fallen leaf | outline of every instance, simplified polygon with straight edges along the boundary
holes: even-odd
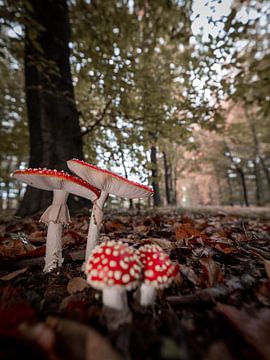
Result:
[[[28,234],[28,239],[31,243],[35,244],[39,243],[38,244],[46,242],[46,231],[34,231],[34,232],[29,235]]]
[[[195,272],[192,267],[189,267],[185,265],[181,265],[180,270],[181,274],[192,283],[195,285],[199,285],[201,281],[200,280],[198,276]]]
[[[212,343],[208,349],[206,359],[209,360],[234,360],[234,359],[230,353],[229,350],[223,341],[219,340],[221,341],[219,341]]]
[[[143,243],[151,244],[155,244],[160,246],[162,249],[167,250],[171,250],[172,248],[172,243],[169,241],[165,239],[161,238],[152,238],[152,237],[144,240]]]
[[[123,231],[125,228],[125,226],[121,223],[117,221],[106,221],[103,226],[104,226],[104,230],[106,234],[107,233],[118,231]]]
[[[75,277],[70,280],[69,281],[67,286],[67,290],[70,295],[74,294],[77,292],[81,292],[86,288],[89,286],[85,279],[81,277]]]
[[[269,280],[270,280],[270,261],[266,259],[263,259],[266,272]]]
[[[266,306],[269,306],[270,308],[270,281],[267,281],[260,285],[256,290],[256,295],[259,302]]]
[[[104,360],[120,360],[121,358],[119,354],[114,350],[108,340],[96,331],[90,327],[74,321],[61,319],[49,316],[46,321],[47,325],[54,330],[56,337],[56,342],[60,342],[64,340],[66,348],[62,347],[61,358],[65,358],[83,360]]]
[[[226,254],[226,255],[236,251],[236,249],[232,247],[227,244],[220,242],[214,242],[214,248],[223,253]],[[212,241],[211,243],[213,243]]]
[[[211,287],[218,283],[224,282],[223,276],[221,271],[219,267],[216,262],[215,262],[211,256],[207,256],[209,257],[204,257],[199,260],[200,263],[204,272],[206,278],[206,282],[209,287]]]
[[[26,268],[20,269],[18,270],[5,275],[0,278],[0,280],[7,281],[13,280],[15,278],[19,275],[25,273],[28,267],[24,267]]]
[[[46,245],[42,245],[44,246],[41,246],[23,254],[22,254],[17,257],[21,259],[24,258],[32,258],[43,257],[45,254],[46,249]]]
[[[183,223],[185,224],[181,224],[177,229],[176,227],[175,233],[176,239],[179,240],[191,237],[199,237],[203,239],[206,239],[207,237],[206,235],[202,233],[198,230],[190,223]]]
[[[235,307],[219,303],[217,309],[231,324],[245,340],[248,343],[258,352],[263,359],[268,360],[270,359],[270,343],[269,339],[270,329],[270,309],[263,309],[259,311],[252,317],[243,310],[239,310]]]
[[[15,258],[18,256],[23,255],[35,249],[35,247],[29,243],[27,244],[24,243],[20,240],[15,240],[9,239],[11,240],[6,241],[0,245],[0,257],[4,259],[10,259]]]
[[[137,225],[139,226],[135,226],[133,229],[135,232],[146,235],[149,232],[150,228],[149,226],[143,225]]]
[[[36,312],[27,302],[27,300],[22,297],[20,289],[8,285],[0,289],[0,332],[4,333],[7,331],[13,331],[16,326],[23,322],[32,322],[36,320]]]

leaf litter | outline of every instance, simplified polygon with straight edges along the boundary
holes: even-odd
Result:
[[[108,329],[103,315],[100,292],[93,289],[86,283],[81,267],[84,255],[89,218],[86,214],[77,216],[63,234],[63,253],[65,261],[62,267],[49,274],[43,273],[43,259],[45,251],[46,229],[35,219],[25,219],[1,224],[0,249],[0,315],[1,351],[4,359],[12,359],[25,353],[27,358],[60,360],[66,358],[75,359],[210,359],[270,359],[270,327],[270,228],[268,220],[220,213],[208,215],[203,213],[167,213],[139,214],[133,215],[129,213],[108,214],[101,230],[100,241],[121,240],[137,248],[143,244],[151,243],[160,245],[180,267],[179,275],[170,288],[158,292],[154,308],[142,308],[137,304],[134,292],[127,295],[132,314],[132,321],[122,325],[116,330]]]

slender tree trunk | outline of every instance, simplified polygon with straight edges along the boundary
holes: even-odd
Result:
[[[167,205],[170,205],[171,203],[171,185],[172,181],[171,178],[170,165],[169,165],[166,152],[165,151],[161,154],[163,154],[164,172],[165,191],[166,197]]]
[[[243,194],[243,198],[245,206],[249,207],[248,193],[247,189],[245,176],[244,172],[241,168],[237,168],[238,173],[240,177],[240,181],[241,183]]]
[[[173,190],[173,204],[176,205],[177,203],[177,197],[178,193],[177,190],[177,168],[175,165],[174,169],[172,179],[173,177],[172,181],[173,187],[172,186]]]
[[[124,153],[123,152],[121,148],[120,150],[121,160],[125,175],[125,178],[128,179],[128,175],[126,166],[125,161]],[[133,208],[133,200],[131,199],[129,199],[129,209],[132,210]]]
[[[261,200],[261,193],[262,191],[261,186],[260,175],[258,165],[256,161],[256,160],[253,161],[254,169],[255,185],[256,203],[257,206],[261,206],[262,205]]]
[[[233,189],[232,185],[231,180],[228,174],[227,175],[226,179],[227,181],[229,193],[229,204],[232,206],[234,206],[234,202]]]
[[[25,77],[26,99],[28,113],[30,137],[30,157],[29,168],[44,167],[62,170],[67,170],[66,161],[74,157],[83,158],[81,133],[79,123],[79,118],[75,103],[69,60],[70,53],[68,44],[70,40],[70,27],[66,0],[29,0],[32,10],[30,16],[42,29],[36,39],[33,39],[33,28],[26,26],[25,47]],[[16,215],[25,216],[34,213],[48,205],[51,200],[51,193],[28,187],[22,202]],[[57,72],[53,72],[52,63],[55,67]],[[40,67],[45,63],[45,68]]]
[[[158,177],[158,173],[157,154],[157,150],[156,146],[151,146],[150,151],[151,169],[152,175],[151,173],[152,181],[152,186],[154,191],[153,198],[154,206],[158,207],[159,206],[161,205],[160,191]]]
[[[265,162],[263,157],[261,155],[260,158],[260,162],[262,166],[263,172],[264,170],[265,176],[267,181],[269,194],[270,194],[270,172]]]
[[[223,205],[223,195],[222,188],[220,183],[220,179],[218,173],[216,173],[215,177],[216,175],[216,178],[218,191],[218,195],[217,204],[219,205]]]
[[[259,171],[257,162],[255,163],[258,158],[259,160],[261,165],[267,181],[269,194],[270,194],[270,174],[262,156],[261,157],[260,145],[259,140],[257,135],[256,122],[253,116],[249,114],[247,110],[245,112],[252,136],[254,145],[254,158],[255,158],[254,162],[256,174],[255,175],[257,190],[256,188],[256,193],[257,205],[261,204],[260,192],[261,184]]]
[[[11,182],[7,181],[5,183],[5,190],[7,199],[6,200],[6,208],[8,211],[11,207],[10,204],[11,206],[10,195],[10,183]]]

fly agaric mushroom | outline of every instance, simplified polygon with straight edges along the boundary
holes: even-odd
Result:
[[[138,251],[141,263],[142,263],[142,270],[143,282],[140,288],[140,304],[143,306],[153,305],[155,297],[156,290],[165,288],[169,286],[177,275],[179,271],[179,265],[171,261],[168,255],[160,246],[147,244],[139,248]]]
[[[12,174],[16,179],[36,188],[44,190],[53,191],[53,202],[47,209],[40,218],[40,222],[48,224],[46,245],[45,264],[44,271],[49,272],[55,268],[62,265],[62,225],[70,223],[70,217],[68,208],[66,204],[69,193],[71,193],[88,199],[94,201],[99,197],[100,191],[84,180],[64,172],[64,171],[51,170],[38,168],[39,169],[33,169],[29,168],[24,170],[17,170]]]
[[[85,260],[87,260],[92,250],[96,245],[103,217],[103,210],[104,204],[109,194],[115,195],[124,198],[132,199],[139,198],[144,198],[153,194],[153,189],[145,185],[131,181],[110,171],[102,169],[98,167],[77,159],[73,159],[66,162],[71,171],[96,187],[101,190],[101,195],[94,203],[92,211],[88,234],[86,251]]]
[[[138,255],[131,247],[124,243],[113,241],[109,241],[100,245],[96,246],[87,260],[85,273],[86,273],[88,283],[94,288],[102,290],[102,297],[103,305],[115,310],[122,311],[127,311],[128,309],[126,290],[132,290],[138,285],[141,277],[141,264]]]

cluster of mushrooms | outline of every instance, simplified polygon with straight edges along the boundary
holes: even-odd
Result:
[[[113,309],[122,310],[127,308],[127,301],[126,290],[132,290],[140,284],[140,304],[145,306],[153,304],[156,290],[169,286],[179,271],[178,265],[172,262],[167,254],[158,245],[145,245],[136,250],[125,243],[113,241],[109,241],[97,246],[98,239],[103,217],[103,208],[106,200],[110,194],[129,199],[144,198],[153,194],[153,189],[149,187],[127,179],[110,171],[105,170],[81,160],[74,159],[67,161],[68,168],[76,175],[72,175],[62,171],[37,168],[33,169],[16,170],[13,175],[16,179],[36,188],[53,192],[53,199],[52,203],[41,216],[40,221],[48,224],[44,272],[50,272],[63,264],[62,251],[62,237],[63,227],[71,222],[67,202],[68,195],[73,194],[91,200],[93,205],[88,233],[85,260],[82,268],[86,274],[88,283],[93,287],[103,291],[103,304]]]

